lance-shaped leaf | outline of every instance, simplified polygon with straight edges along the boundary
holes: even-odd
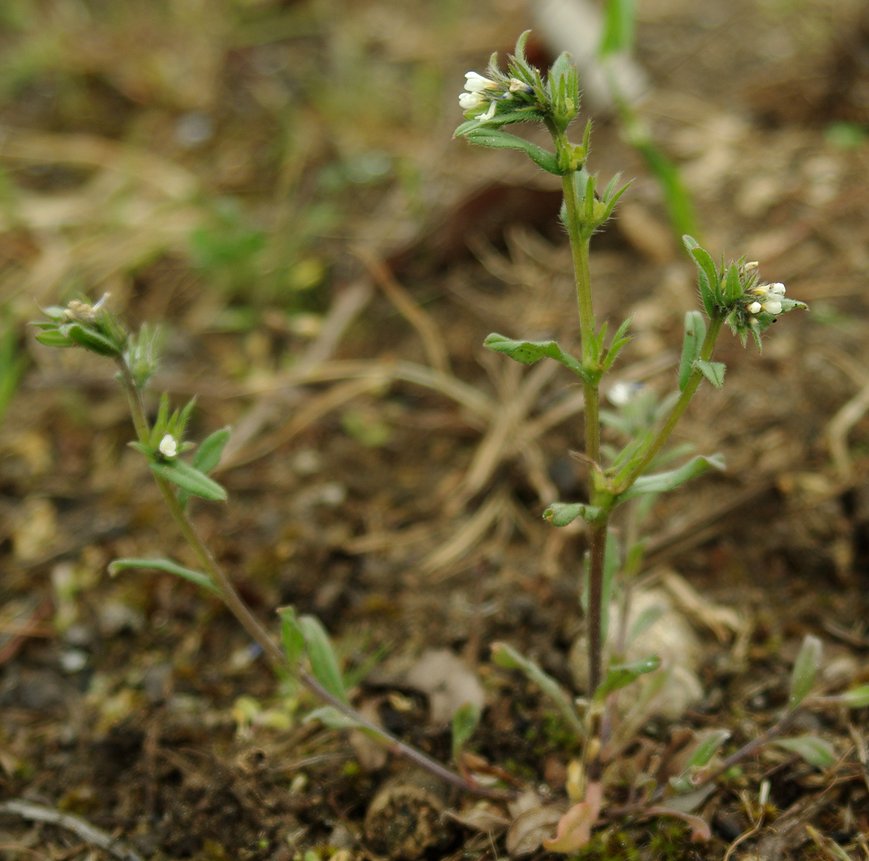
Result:
[[[114,560],[108,565],[109,575],[114,576],[123,570],[138,569],[154,570],[172,574],[195,584],[220,597],[220,592],[208,575],[185,567],[171,560],[163,558],[139,558],[127,557]]]
[[[500,148],[517,150],[525,152],[533,162],[546,171],[556,175],[561,174],[555,154],[528,140],[492,127],[492,119],[484,125],[467,130],[464,134],[467,140],[476,145],[491,148]],[[523,121],[529,118],[527,113],[521,114],[511,113],[497,118],[500,125]]]
[[[506,669],[519,670],[531,681],[538,686],[545,695],[549,697],[575,732],[580,736],[585,736],[585,728],[577,713],[571,698],[554,678],[547,674],[538,664],[522,655],[506,643],[496,642],[491,646],[492,659],[496,665]]]
[[[714,362],[697,359],[694,363],[694,367],[701,372],[704,377],[708,381],[716,388],[723,387],[726,370],[726,365],[721,362]]]
[[[498,333],[491,333],[484,341],[484,346],[496,352],[502,353],[523,364],[532,364],[543,358],[551,358],[562,364],[584,380],[589,381],[589,376],[577,358],[568,353],[554,340],[532,341],[511,339]]]
[[[362,728],[368,729],[362,724],[351,716],[340,711],[333,706],[326,705],[318,708],[312,711],[305,716],[303,723],[307,723],[316,721],[331,729],[342,730]]]
[[[222,486],[191,465],[180,460],[163,462],[150,462],[149,466],[154,473],[164,479],[171,482],[188,493],[212,501],[225,501],[227,497],[227,492]]]
[[[807,763],[820,770],[828,768],[836,762],[837,756],[834,747],[826,740],[814,735],[807,734],[801,736],[776,740],[772,743],[776,746],[798,755]]]
[[[797,707],[811,691],[821,662],[822,652],[822,644],[819,638],[812,635],[806,635],[802,642],[800,650],[795,661],[791,676],[788,707],[792,709]]]
[[[453,760],[458,763],[465,745],[472,736],[478,726],[481,715],[481,708],[474,703],[466,702],[455,711],[451,719],[452,752]]]
[[[305,653],[305,639],[294,608],[290,606],[279,607],[277,611],[281,621],[281,640],[285,655],[290,666],[295,668]]]
[[[699,273],[698,286],[705,312],[710,318],[714,315],[716,306],[720,303],[720,296],[719,277],[716,265],[707,251],[701,247],[694,238],[686,234],[683,238],[683,243],[698,267]]]
[[[854,687],[842,693],[828,698],[833,701],[841,704],[848,708],[864,708],[869,707],[869,684]]]
[[[582,503],[567,503],[557,502],[549,505],[543,513],[543,518],[555,526],[563,527],[568,525],[578,518],[583,518],[586,522],[593,523],[599,519],[603,512],[599,507]]]
[[[623,348],[630,342],[631,338],[627,333],[631,322],[630,318],[624,320],[617,330],[602,360],[601,365],[604,372],[609,370],[612,366]]]
[[[730,738],[731,734],[728,730],[719,729],[706,732],[700,738],[683,770],[680,775],[669,778],[669,785],[679,793],[687,793],[695,790],[693,779],[694,775],[706,767],[724,743]]]
[[[656,656],[649,656],[642,659],[628,663],[612,665],[608,670],[603,680],[594,693],[594,699],[601,702],[610,694],[631,684],[643,675],[657,670],[661,664],[660,658]]]
[[[305,645],[313,675],[333,696],[345,703],[349,701],[337,659],[327,631],[315,617],[308,615],[304,615],[298,618],[298,624],[305,641]]]
[[[231,431],[228,426],[215,431],[203,440],[194,453],[192,460],[193,465],[202,472],[209,473],[214,470],[219,463],[223,450],[230,438]]]
[[[701,349],[706,333],[706,324],[702,314],[698,311],[688,311],[685,316],[684,323],[684,332],[682,349],[679,366],[678,381],[680,391],[684,391],[694,369],[695,365],[700,356]]]
[[[711,469],[723,470],[725,466],[724,456],[717,454],[709,456],[696,456],[678,468],[663,472],[639,477],[632,486],[618,497],[618,504],[643,494],[667,492],[676,488],[690,480],[703,474]]]

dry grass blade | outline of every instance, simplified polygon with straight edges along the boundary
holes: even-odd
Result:
[[[385,262],[364,249],[356,248],[354,253],[366,268],[372,278],[396,309],[419,334],[429,363],[437,371],[445,375],[450,375],[450,367],[448,351],[435,323],[397,280]]]

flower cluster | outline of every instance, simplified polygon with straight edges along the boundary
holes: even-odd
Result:
[[[504,80],[497,81],[472,71],[465,73],[466,82],[463,93],[459,94],[459,104],[464,112],[480,122],[485,122],[494,118],[499,101],[507,101],[534,94],[531,85],[516,78],[507,78],[500,75]]]
[[[762,312],[769,314],[775,317],[783,312],[783,304],[782,300],[786,292],[784,284],[778,282],[771,284],[759,284],[749,289],[745,295],[749,302],[746,308],[750,315],[755,316]]]

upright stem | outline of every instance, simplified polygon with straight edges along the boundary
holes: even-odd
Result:
[[[451,785],[479,795],[495,798],[505,798],[505,793],[480,786],[470,779],[466,779],[417,749],[406,744],[372,722],[328,690],[313,676],[300,667],[290,664],[282,649],[252,612],[238,593],[229,577],[195,529],[170,482],[155,475],[155,480],[173,519],[204,570],[217,588],[224,603],[255,643],[259,644],[272,666],[288,671],[319,698],[349,718],[364,731],[375,737],[391,752],[405,758]],[[148,442],[149,427],[140,393],[125,362],[119,359],[121,381],[129,402],[133,423],[140,442]]]
[[[577,195],[574,172],[563,176],[563,191],[566,215],[566,225],[570,242],[574,270],[583,365],[593,375],[584,382],[584,421],[585,453],[590,463],[588,486],[589,501],[592,501],[594,492],[593,477],[600,458],[599,388],[595,372],[599,359],[595,346],[595,325],[589,269],[589,238],[582,230],[580,216],[580,202]],[[593,694],[600,683],[602,674],[602,597],[604,561],[608,523],[606,520],[591,527],[588,570],[589,586],[588,627],[589,695]]]

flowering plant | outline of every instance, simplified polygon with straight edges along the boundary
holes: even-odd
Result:
[[[566,54],[559,56],[544,77],[524,56],[528,32],[521,35],[503,73],[494,54],[484,75],[469,71],[459,103],[466,116],[454,134],[478,146],[523,150],[537,166],[561,178],[563,194],[561,218],[571,245],[578,313],[579,355],[574,355],[554,340],[533,341],[492,333],[485,340],[485,346],[526,365],[548,357],[562,364],[579,379],[584,395],[584,451],[581,456],[588,472],[586,501],[551,503],[544,512],[544,518],[560,528],[580,519],[585,521],[585,559],[582,590],[587,626],[587,689],[583,701],[574,701],[542,669],[504,644],[496,644],[493,657],[499,665],[523,671],[551,695],[572,727],[581,727],[585,748],[579,775],[575,774],[569,792],[575,803],[561,820],[556,837],[542,842],[551,851],[572,852],[586,843],[604,805],[603,756],[613,723],[607,708],[614,693],[659,668],[660,662],[654,654],[636,661],[604,664],[612,576],[619,567],[639,568],[643,547],[620,548],[610,527],[616,510],[629,501],[669,491],[710,470],[725,467],[720,455],[697,455],[666,471],[650,472],[659,462],[674,429],[704,380],[717,388],[723,386],[726,366],[711,356],[724,323],[745,344],[749,334],[760,348],[763,334],[780,315],[807,306],[786,296],[784,284],[760,282],[757,262],[717,263],[690,235],[682,240],[697,269],[701,311],[691,309],[685,315],[683,344],[673,396],[658,409],[645,410],[645,420],[633,423],[628,441],[620,450],[608,451],[601,443],[601,382],[629,341],[630,320],[624,320],[610,337],[606,323],[600,325],[595,316],[589,270],[590,238],[605,225],[628,186],[616,177],[600,189],[597,176],[586,167],[591,149],[591,122],[586,122],[580,144],[570,142],[567,129],[578,116],[581,102],[577,70]],[[505,131],[505,127],[527,122],[543,123],[553,140],[552,151]],[[693,768],[707,765],[723,738],[699,754]]]

